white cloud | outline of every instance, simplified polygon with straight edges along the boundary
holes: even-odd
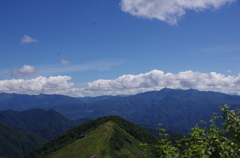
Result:
[[[11,76],[16,77],[24,77],[33,75],[37,70],[38,69],[34,67],[29,65],[23,65],[23,66],[20,70],[16,69],[13,69],[11,73]]]
[[[170,24],[171,25],[177,24],[177,21],[186,14],[186,10],[189,10],[202,11],[206,9],[217,9],[222,6],[228,3],[230,3],[235,1],[237,0],[121,0],[120,4],[122,9],[122,11],[130,13],[132,15],[151,19],[155,18],[159,20],[164,21]]]
[[[61,64],[64,65],[69,64],[71,63],[67,60],[65,60],[61,59]]]
[[[195,72],[191,71],[179,72],[178,74],[166,73],[166,74],[162,71],[158,70],[154,70],[144,74],[134,75],[124,75],[114,80],[104,80],[102,79],[91,82],[88,83],[88,87],[84,89],[92,92],[96,91],[101,92],[105,94],[134,94],[154,90],[159,90],[166,87],[176,89],[197,89],[203,91],[213,91],[227,93],[238,93],[240,96],[240,75],[236,77],[232,76],[227,76],[215,72],[207,73]]]
[[[232,94],[236,94],[240,95],[240,75],[236,76],[227,76],[215,72],[207,73],[196,72],[190,71],[180,72],[176,74],[170,73],[165,73],[159,70],[153,70],[144,74],[132,75],[125,75],[121,76],[114,80],[105,80],[101,79],[89,82],[85,88],[78,88],[74,87],[74,83],[68,81],[72,78],[69,76],[58,76],[44,77],[40,76],[36,78],[26,80],[22,79],[0,80],[0,92],[25,94],[36,95],[41,93],[48,94],[59,94],[71,96],[85,96],[91,94],[106,94],[110,95],[127,94],[135,94],[143,92],[156,90],[160,90],[166,87],[174,89],[196,89],[202,91],[212,91]]]
[[[38,42],[38,40],[37,39],[33,39],[33,38],[27,35],[24,35],[24,36],[21,41],[22,44],[25,44],[29,43]]]
[[[39,76],[39,77],[32,79],[27,80],[21,79],[4,80],[0,80],[0,92],[25,94],[36,95],[41,93],[48,94],[60,94],[72,96],[81,96],[86,92],[82,90],[74,88],[74,84],[67,81],[71,79],[71,77],[69,76],[57,76],[45,77]]]

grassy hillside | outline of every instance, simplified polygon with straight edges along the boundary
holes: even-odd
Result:
[[[1,156],[5,156],[9,158],[19,158],[23,156],[25,154],[29,152],[35,148],[38,147],[48,141],[34,133],[30,132],[26,132],[15,129],[7,125],[0,123],[0,154]]]
[[[71,144],[53,153],[48,157],[53,158],[66,158],[64,157],[73,158],[83,158],[96,157],[94,158],[103,157],[115,157],[113,158],[122,157],[137,157],[135,158],[142,157],[145,153],[143,147],[139,145],[141,143],[135,139],[129,134],[119,127],[114,123],[114,122],[110,121],[100,126],[96,129],[85,135],[85,137],[77,140]]]
[[[24,158],[50,157],[54,158],[69,157],[81,157],[85,158],[94,157],[111,157],[115,158],[120,157],[142,157],[145,153],[144,148],[138,144],[143,143],[155,143],[157,140],[157,138],[144,129],[117,116],[109,116],[107,117],[99,118],[88,122],[81,125],[67,132],[61,136],[49,142],[37,149],[24,156]]]

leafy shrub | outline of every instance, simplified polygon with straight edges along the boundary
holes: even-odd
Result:
[[[160,134],[161,138],[158,143],[155,147],[157,151],[157,156],[163,158],[190,158],[194,157],[199,158],[208,158],[212,157],[217,158],[236,158],[240,157],[240,109],[230,110],[230,106],[225,105],[223,106],[219,106],[219,108],[222,112],[222,115],[218,115],[218,117],[215,113],[210,122],[210,128],[205,127],[201,128],[206,122],[202,121],[194,127],[192,128],[190,134],[189,132],[190,137],[185,137],[179,140],[175,141],[175,143],[169,140],[169,135],[165,133],[165,129],[161,128],[157,128],[161,131]],[[223,120],[222,126],[221,128],[216,125],[216,121],[220,119]],[[144,145],[149,145],[147,144],[141,144]]]

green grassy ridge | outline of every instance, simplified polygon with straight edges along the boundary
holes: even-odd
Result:
[[[27,132],[21,131],[4,124],[0,123],[0,152],[1,156],[5,156],[9,158],[19,158],[23,156],[25,154],[29,152],[35,148],[47,142],[45,139],[32,132]]]
[[[111,121],[115,124],[114,129],[114,131],[119,131],[119,129],[126,132],[129,135],[137,141],[139,142],[146,143],[150,143],[154,142],[154,144],[157,140],[157,137],[153,135],[149,132],[138,126],[134,124],[129,122],[122,118],[118,116],[108,116],[106,117],[101,117],[82,124],[75,128],[67,132],[53,140],[34,150],[28,154],[23,157],[26,158],[35,158],[46,157],[57,151],[61,150],[61,148],[64,148],[79,140],[80,140],[81,135],[87,135],[102,126],[106,123]],[[104,150],[101,150],[101,155],[110,153],[110,155],[113,155],[118,156],[118,154],[114,152],[107,150],[104,154]],[[119,134],[119,132],[113,132],[113,137],[110,138],[114,138],[114,135]],[[111,141],[116,143],[117,141],[113,139]],[[86,137],[85,137],[81,139],[83,140],[88,138]],[[113,150],[115,150],[119,149],[119,147],[117,148]],[[117,145],[112,145],[113,146],[117,147],[115,146]]]
[[[81,158],[88,158],[93,156],[98,157],[103,149],[108,146],[108,140],[109,140],[113,131],[113,129],[114,123],[110,122],[106,122],[105,124],[101,125],[95,129],[90,132],[86,134],[84,138],[79,139],[68,145],[63,147],[55,152],[54,152],[47,157],[52,158],[66,158],[64,157],[72,158],[76,157]]]
[[[115,125],[114,128],[112,135],[110,139],[110,150],[107,152],[102,151],[102,155],[99,156],[106,157],[113,157],[111,158],[120,157],[126,157],[133,158],[148,157],[144,155],[148,154],[144,151],[145,147],[141,146],[140,143],[144,143],[136,139],[131,135],[124,130],[119,127],[120,126]]]
[[[67,158],[65,157],[72,158],[88,158],[93,157],[97,158],[106,157],[112,158],[121,157],[138,158],[143,157],[146,153],[144,150],[143,146],[139,146],[140,142],[138,141],[129,134],[124,130],[122,129],[113,122],[109,121],[98,127],[92,131],[85,135],[85,137],[77,140],[70,144],[54,152],[48,156],[46,157],[51,158]]]

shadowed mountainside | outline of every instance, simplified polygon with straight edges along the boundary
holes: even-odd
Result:
[[[57,112],[51,109],[51,110],[46,111],[42,109],[34,109],[30,110],[21,112],[11,110],[1,111],[0,112],[0,122],[10,126],[28,131],[34,132],[48,140],[50,140],[63,133],[73,128],[82,123],[89,121],[89,119],[70,120],[65,117]]]
[[[5,156],[9,158],[16,158],[21,157],[25,154],[29,152],[35,148],[47,142],[47,140],[41,137],[35,133],[31,132],[21,131],[23,130],[18,130],[14,128],[9,126],[2,123],[0,123],[0,156]]]

